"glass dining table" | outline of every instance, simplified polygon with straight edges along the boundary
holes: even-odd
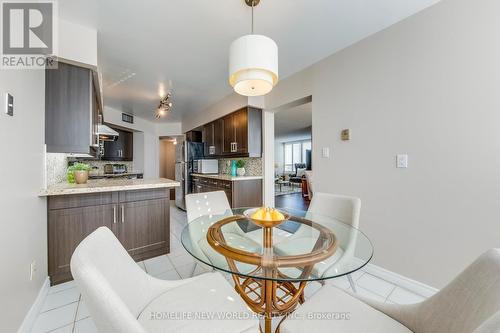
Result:
[[[252,208],[229,209],[224,214],[204,215],[192,221],[182,231],[181,242],[185,249],[202,265],[231,274],[236,290],[251,310],[264,317],[264,333],[271,333],[272,317],[285,316],[293,312],[298,305],[304,302],[304,290],[308,283],[336,278],[350,274],[362,268],[371,260],[373,253],[373,245],[364,233],[348,224],[336,219],[318,214],[291,209],[284,209],[285,221],[276,225],[265,225],[259,224],[249,218]]]

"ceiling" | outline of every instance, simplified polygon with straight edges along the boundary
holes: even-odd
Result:
[[[309,136],[310,137],[312,133],[312,103],[310,102],[292,108],[279,111],[275,115],[275,139],[278,141],[294,140],[294,138]]]
[[[241,0],[221,0],[211,1],[189,0],[58,0],[60,17],[79,24],[97,29],[99,33],[98,58],[104,81],[104,104],[153,120],[153,112],[158,104],[161,94],[172,89],[174,105],[172,113],[160,121],[180,121],[184,113],[199,112],[232,92],[228,82],[228,49],[231,42],[238,37],[249,33],[251,9]],[[274,38],[279,47],[279,74],[282,79],[324,58],[433,4],[439,0],[263,0],[255,10],[255,32]]]

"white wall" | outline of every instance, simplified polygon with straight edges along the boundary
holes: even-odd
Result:
[[[159,177],[159,153],[160,149],[159,140],[160,136],[173,136],[182,134],[181,123],[159,123],[134,116],[134,124],[123,122],[121,116],[123,112],[109,107],[104,107],[104,121],[115,125],[136,131],[134,134],[134,169],[144,171],[144,178],[155,178]]]
[[[500,45],[498,41],[500,1],[444,0],[438,4],[359,43],[344,50],[281,82],[266,99],[266,107],[272,108],[312,93],[313,98],[313,161],[317,190],[359,196],[362,200],[361,228],[369,235],[375,246],[374,264],[440,288],[487,248],[499,246],[500,154]],[[395,169],[395,156],[399,153],[409,153],[409,169]],[[352,139],[349,143],[340,141],[340,131],[345,128],[352,128]],[[333,157],[325,160],[317,153],[323,147],[330,147]]]
[[[0,166],[1,181],[0,190],[0,242],[1,246],[0,257],[1,268],[0,277],[0,320],[2,332],[16,332],[35,299],[47,276],[47,240],[46,200],[38,197],[38,193],[44,187],[44,142],[45,76],[43,70],[0,70],[0,94],[1,98],[0,127],[0,151],[2,155]],[[4,100],[6,91],[14,95],[14,117],[7,116],[4,112]],[[33,281],[29,281],[30,265],[32,261],[36,261],[37,271]],[[22,138],[18,137],[22,132]]]
[[[89,28],[63,20],[59,19],[58,22],[59,27],[58,32],[58,56],[65,59],[97,67],[97,30]]]

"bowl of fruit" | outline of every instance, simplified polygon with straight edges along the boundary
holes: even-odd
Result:
[[[282,223],[290,218],[290,214],[284,211],[273,208],[266,207],[257,208],[249,209],[244,212],[245,217],[246,217],[257,225],[263,227],[274,227]]]

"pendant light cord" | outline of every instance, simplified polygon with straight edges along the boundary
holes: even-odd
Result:
[[[251,33],[253,36],[254,32],[254,1],[252,0],[252,14],[251,29]]]

